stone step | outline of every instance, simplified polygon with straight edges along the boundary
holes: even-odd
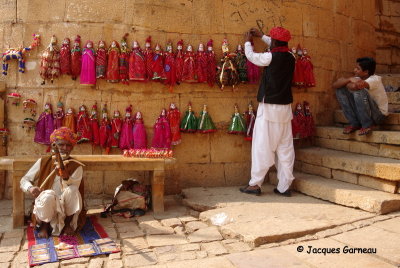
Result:
[[[400,113],[390,113],[387,117],[379,127],[382,129],[387,130],[391,130],[395,131],[396,130],[400,130]],[[345,117],[342,110],[335,110],[334,115],[334,122],[340,125],[340,126],[347,125],[348,121]]]
[[[293,189],[307,195],[311,196],[349,207],[358,208],[362,209],[362,210],[379,214],[385,214],[400,210],[400,195],[387,193],[371,189],[361,186],[339,181],[327,179],[322,177],[298,172],[294,173],[295,178],[293,185]],[[271,183],[276,185],[277,181],[276,172],[270,172],[269,177]]]
[[[388,99],[388,103],[391,104],[400,104],[400,92],[387,92]]]
[[[296,160],[313,165],[328,168],[334,170],[340,170],[360,175],[364,175],[388,181],[396,182],[400,182],[400,161],[395,159],[365,155],[360,156],[360,154],[334,150],[317,147],[312,147],[308,148],[301,148],[296,150]]]
[[[377,74],[382,77],[382,82],[385,87],[386,88],[390,86],[395,89],[399,88],[400,86],[400,74]]]

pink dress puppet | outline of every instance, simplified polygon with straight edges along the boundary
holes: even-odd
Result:
[[[97,106],[95,103],[92,107],[90,116],[89,121],[90,119],[90,125],[92,136],[91,141],[92,139],[93,146],[100,145],[100,138],[99,127],[97,111]]]
[[[176,74],[176,83],[179,84],[182,82],[183,72],[184,53],[183,50],[183,40],[181,40],[177,42],[177,51],[175,56]]]
[[[153,76],[152,65],[153,54],[154,54],[152,49],[151,46],[151,36],[150,36],[146,39],[145,46],[144,54],[146,65],[147,80],[151,80]]]
[[[303,57],[301,58],[304,74],[304,79],[305,87],[315,87],[316,83],[315,84],[315,79],[313,69],[313,65],[311,61],[311,57],[309,56],[306,48],[303,48]]]
[[[127,85],[129,84],[129,53],[130,55],[129,49],[127,45],[127,38],[128,34],[125,34],[121,42],[121,48],[119,58],[119,74],[121,83]]]
[[[173,88],[177,81],[176,76],[176,63],[175,56],[172,50],[172,44],[173,43],[169,42],[166,47],[166,52],[163,54],[165,55],[164,62],[164,69],[166,77],[165,84],[170,87],[169,88],[169,92],[173,92]]]
[[[154,81],[162,81],[166,79],[166,75],[164,69],[164,59],[163,52],[159,44],[157,44],[155,48],[154,53],[152,58],[152,62],[151,66],[152,70],[152,78],[150,78]]]
[[[141,112],[137,112],[135,118],[135,122],[133,127],[133,131],[134,149],[146,149],[147,147],[147,137],[146,130],[144,125],[142,116]]]
[[[121,134],[122,126],[122,121],[120,117],[120,112],[116,110],[114,112],[113,118],[111,121],[111,147],[116,148],[120,147],[119,146],[119,142]]]
[[[305,123],[305,117],[301,103],[297,103],[295,109],[294,113],[293,111],[292,128],[293,139],[298,139],[306,137],[307,133],[306,134]]]
[[[80,78],[80,84],[85,85],[95,85],[96,83],[96,57],[95,52],[92,41],[87,41],[85,48],[83,49],[82,56],[82,64]]]
[[[293,76],[293,80],[292,85],[301,88],[305,86],[303,64],[301,60],[303,53],[302,49],[299,44],[297,47],[295,57],[296,55],[295,70]],[[292,50],[292,54],[294,50],[294,48],[293,47]]]
[[[81,38],[78,34],[74,42],[74,46],[71,51],[71,75],[73,80],[76,80],[79,75],[81,74],[82,60],[82,53],[80,45],[81,39]]]
[[[158,149],[170,149],[171,147],[171,131],[169,123],[167,118],[167,114],[166,109],[163,109],[160,115],[156,121],[153,128],[154,130],[154,134],[152,142],[152,147]]]
[[[303,102],[305,121],[304,119],[305,131],[305,137],[311,137],[315,136],[315,130],[316,132],[314,120],[311,112],[309,103],[306,101]]]
[[[82,104],[79,108],[79,112],[77,116],[77,132],[79,140],[78,143],[89,142],[90,142],[92,138],[92,134],[90,120],[87,113],[86,107]]]
[[[171,103],[169,109],[167,113],[167,119],[168,119],[171,131],[171,144],[173,145],[177,145],[182,142],[181,141],[180,126],[181,114],[179,110],[174,103]]]
[[[104,79],[106,76],[107,56],[107,52],[105,46],[105,42],[103,41],[99,41],[98,46],[98,48],[96,54],[96,78],[99,79]]]
[[[255,112],[251,103],[249,103],[248,108],[248,112],[247,110],[244,114],[244,118],[246,122],[247,129],[245,135],[245,140],[247,140],[251,141],[255,122],[256,118],[256,112]]]
[[[107,82],[114,83],[120,82],[119,81],[120,77],[119,72],[119,57],[120,51],[118,42],[114,41],[113,40],[108,50],[107,65],[106,76]]]
[[[189,44],[186,51],[184,55],[183,70],[182,81],[190,83],[194,83],[197,82],[196,68],[195,53],[194,53],[191,45]]]
[[[260,79],[260,67],[259,67],[251,62],[252,61],[247,60],[246,64],[247,66],[247,72],[248,82],[251,84],[258,84]],[[253,46],[253,43],[252,44]]]
[[[110,150],[111,144],[111,122],[108,118],[108,115],[106,106],[105,104],[102,110],[102,117],[100,125],[99,132],[100,146],[105,149],[106,153],[108,154]]]
[[[69,38],[65,38],[63,41],[62,46],[60,50],[60,68],[61,74],[70,75],[71,75],[71,57],[70,40]]]
[[[207,82],[207,61],[208,59],[205,51],[204,50],[204,45],[201,43],[200,42],[196,56],[196,61],[195,59],[196,65],[196,72],[197,80],[199,83],[203,83]]]
[[[41,78],[43,79],[42,84],[43,85],[45,84],[45,80],[50,80],[52,84],[54,79],[59,77],[60,73],[60,53],[59,49],[56,45],[57,41],[57,38],[53,35],[50,42],[49,46],[44,50],[41,56],[40,73]]]
[[[119,147],[121,150],[134,148],[133,147],[134,143],[133,136],[133,127],[134,121],[131,116],[132,112],[132,105],[131,105],[126,108],[125,118],[122,125],[121,136],[119,142]]]
[[[132,50],[130,54],[129,61],[129,79],[133,81],[146,81],[147,79],[146,64],[145,57],[137,41],[134,41],[132,46]]]
[[[54,122],[53,115],[51,107],[51,104],[47,103],[46,103],[44,107],[44,111],[43,112],[39,117],[36,124],[34,142],[41,144],[48,145],[50,145],[50,136],[51,134],[54,130]]]
[[[211,87],[214,85],[216,76],[216,72],[217,68],[216,61],[215,53],[213,49],[213,40],[210,39],[207,43],[207,82],[210,87]]]
[[[75,111],[71,108],[70,107],[67,111],[67,112],[64,117],[63,126],[67,127],[73,131],[73,133],[76,133],[76,120],[74,112]]]
[[[60,100],[57,104],[57,109],[54,115],[54,125],[55,129],[57,129],[63,126],[64,126],[63,123],[65,114],[63,108],[63,104]]]

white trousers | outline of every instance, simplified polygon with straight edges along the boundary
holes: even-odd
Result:
[[[77,227],[77,222],[78,218],[83,206],[82,203],[82,198],[78,188],[76,185],[71,185],[63,189],[61,196],[57,196],[54,190],[48,190],[42,191],[35,201],[33,212],[37,219],[43,222],[49,222],[53,230],[52,234],[58,236],[64,227],[64,223],[65,217],[69,216],[74,215],[70,224],[75,231]]]
[[[293,142],[291,120],[285,123],[268,121],[262,116],[256,119],[253,133],[252,144],[252,156],[251,179],[248,185],[253,186],[257,185],[261,187],[269,168],[275,164],[277,169],[277,176],[279,181],[277,189],[282,193],[288,190],[294,178],[293,173],[293,169],[295,157]]]

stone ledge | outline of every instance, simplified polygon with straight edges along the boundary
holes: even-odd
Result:
[[[398,125],[400,121],[400,113],[389,113],[388,117],[383,121],[384,126],[385,125],[389,125],[390,126],[385,126],[385,128],[389,128],[393,126],[391,125]],[[342,110],[335,110],[334,115],[334,122],[338,123],[347,124],[348,124],[348,120],[345,117]]]

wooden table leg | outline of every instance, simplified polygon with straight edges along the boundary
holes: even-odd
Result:
[[[164,170],[156,170],[152,172],[151,173],[152,197],[152,202],[153,212],[155,213],[164,212],[164,184],[165,174]]]
[[[20,183],[21,177],[24,175],[20,172],[11,172],[11,176],[13,181],[13,226],[14,228],[23,227],[24,225],[24,212],[25,210],[24,195],[23,191],[20,188]]]

